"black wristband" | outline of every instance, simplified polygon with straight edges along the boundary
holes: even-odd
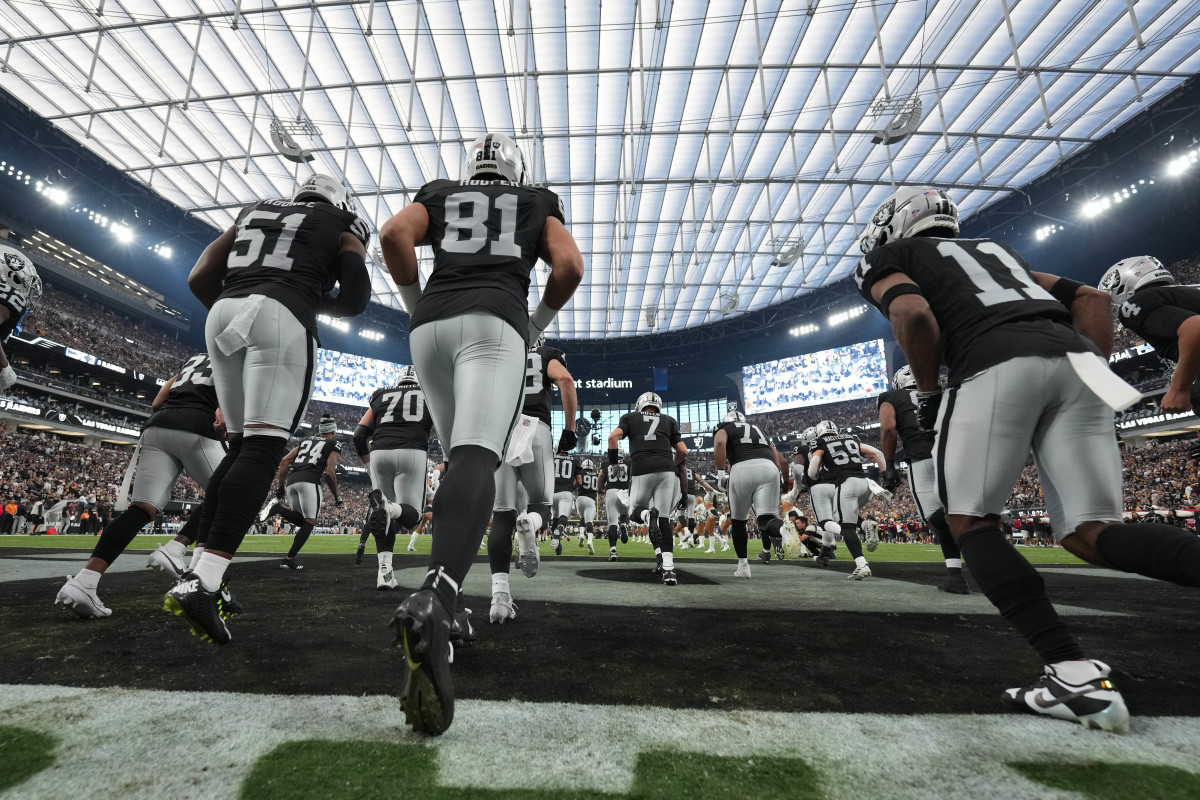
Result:
[[[610,448],[608,451],[608,460],[609,464],[616,466],[619,462],[619,450],[616,448]]]
[[[903,295],[911,294],[923,297],[923,293],[918,285],[911,283],[902,283],[893,286],[884,292],[880,300],[880,309],[886,317],[890,317],[889,311],[891,303],[897,298]]]
[[[1074,301],[1078,289],[1084,285],[1083,283],[1066,278],[1060,278],[1049,290],[1051,295],[1069,309]]]

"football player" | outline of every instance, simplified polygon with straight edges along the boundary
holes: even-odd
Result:
[[[364,258],[369,232],[345,186],[319,173],[308,178],[290,200],[261,201],[243,208],[233,225],[207,247],[188,277],[189,289],[209,310],[205,332],[216,392],[227,426],[228,453],[213,473],[206,490],[196,540],[207,548],[164,601],[164,609],[184,618],[196,634],[209,641],[225,644],[232,637],[216,606],[222,577],[267,496],[289,438],[302,419],[311,393],[318,340],[316,321],[318,311],[334,317],[351,317],[363,312],[372,294]]]
[[[661,413],[662,400],[655,392],[645,392],[635,402],[635,410],[622,416],[617,426],[608,436],[608,464],[619,464],[619,441],[628,437],[632,470],[631,502],[634,519],[644,520],[657,557],[656,572],[660,571],[663,585],[674,586],[678,582],[673,560],[673,532],[669,513],[679,503],[679,484],[677,468],[684,463],[688,451],[682,441],[678,423],[673,417]]]
[[[1125,327],[1142,337],[1161,358],[1175,365],[1168,390],[1159,403],[1165,413],[1190,412],[1197,401],[1193,394],[1200,371],[1200,286],[1176,286],[1174,276],[1153,256],[1141,256],[1122,260],[1110,267],[1101,278],[1099,288],[1109,293],[1116,318]]]
[[[32,261],[21,251],[6,243],[0,243],[0,391],[6,390],[17,382],[17,376],[5,353],[3,346],[28,311],[36,306],[42,294],[42,283]]]
[[[764,542],[781,537],[783,522],[779,517],[781,478],[787,476],[787,462],[758,426],[749,424],[742,412],[730,410],[714,433],[714,460],[718,470],[717,479],[719,489],[723,491],[727,488],[732,516],[732,536],[737,562],[734,577],[749,578],[747,519],[752,508],[756,511],[756,523]]]
[[[608,526],[607,535],[610,546],[609,561],[617,561],[618,555],[616,544],[618,536],[623,544],[628,542],[630,525],[629,489],[630,485],[630,466],[627,460],[622,460],[615,464],[605,464],[600,476],[599,492],[604,496],[605,516]]]
[[[437,520],[428,574],[420,590],[406,598],[392,619],[409,665],[401,702],[409,722],[417,731],[438,735],[450,726],[453,714],[453,690],[449,667],[451,653],[448,633],[462,583],[473,561],[494,504],[495,474],[521,407],[527,351],[570,298],[583,277],[584,259],[564,223],[564,213],[558,197],[548,189],[529,186],[524,157],[516,143],[505,134],[487,133],[470,144],[464,181],[436,180],[424,185],[412,203],[383,225],[381,240],[385,262],[411,315],[410,344],[448,464],[435,504]],[[528,314],[530,272],[540,256],[552,266],[536,310]],[[433,268],[423,292],[420,287],[416,246],[433,247]]]
[[[576,500],[576,509],[583,527],[583,531],[578,538],[578,543],[580,548],[587,546],[590,555],[595,555],[594,538],[594,525],[597,514],[597,500],[599,485],[599,477],[592,459],[585,459],[580,463],[579,480],[579,494]]]
[[[333,417],[326,415],[319,420],[318,433],[305,438],[282,459],[277,472],[277,500],[283,501],[286,495],[288,507],[277,501],[269,510],[268,517],[278,514],[297,528],[291,548],[280,564],[281,568],[299,570],[305,568],[294,559],[309,538],[318,518],[322,504],[320,481],[323,476],[330,489],[337,507],[343,505],[338,490],[335,470],[342,446],[336,439],[337,426]]]
[[[377,590],[389,590],[397,587],[392,564],[397,531],[403,530],[400,518],[412,519],[425,504],[428,445],[433,422],[414,367],[408,365],[402,370],[395,384],[376,389],[370,398],[369,407],[358,423],[352,441],[357,455],[368,468],[372,486],[368,499],[370,507],[356,554],[356,563],[361,563],[367,535],[374,537],[377,551]]]
[[[568,451],[564,451],[560,448],[553,458],[554,489],[552,498],[554,519],[551,531],[551,546],[556,555],[562,555],[562,540],[565,535],[570,515],[575,508],[575,492],[579,485],[578,464]]]
[[[878,207],[859,243],[864,256],[855,275],[861,294],[888,318],[916,378],[919,424],[936,432],[935,475],[950,529],[980,590],[1027,640],[1047,666],[1033,685],[1005,690],[1002,699],[1019,709],[1117,732],[1128,731],[1128,711],[1105,663],[1087,658],[1049,601],[1040,575],[1005,539],[998,519],[1032,448],[1055,535],[1064,548],[1088,562],[1194,587],[1200,586],[1200,538],[1165,523],[1122,524],[1121,458],[1114,433],[1113,414],[1136,400],[1138,393],[1113,375],[1105,360],[1112,350],[1113,326],[1110,295],[1068,279],[1031,271],[1015,249],[990,239],[958,240],[957,206],[943,190],[906,186]],[[949,388],[943,392],[937,381],[942,358],[949,368]]]
[[[822,480],[811,487],[814,514],[825,533],[821,555],[813,560],[821,566],[826,566],[836,533],[840,532],[848,550],[855,561],[855,568],[847,579],[858,581],[871,577],[872,573],[863,553],[862,543],[858,534],[859,511],[870,499],[872,491],[864,473],[864,454],[875,460],[882,471],[886,463],[881,452],[872,446],[862,444],[854,434],[840,433],[833,422],[824,419],[816,427],[816,440],[809,459],[808,476],[813,481]]]
[[[706,492],[713,492],[713,487],[701,478],[699,472],[687,466],[681,476],[681,494],[685,504],[684,508],[683,521],[691,538],[691,545],[698,547],[702,544],[696,533],[698,522],[696,510]]]
[[[947,571],[946,577],[938,587],[941,591],[958,594],[968,594],[969,590],[962,573],[962,559],[956,542],[950,533],[934,479],[933,445],[934,437],[932,432],[922,430],[918,424],[915,397],[916,385],[910,366],[904,365],[894,374],[891,390],[878,396],[878,407],[881,430],[881,447],[887,466],[882,475],[882,486],[892,492],[900,482],[895,459],[898,442],[902,444],[907,459],[910,488],[919,514],[929,527],[937,532]],[[868,543],[868,551],[874,551],[875,547]]]
[[[178,477],[185,472],[200,486],[206,485],[214,470],[226,455],[222,439],[224,428],[213,384],[211,365],[206,354],[198,354],[187,361],[181,370],[162,386],[151,406],[153,413],[146,423],[139,440],[128,508],[105,527],[86,565],[60,589],[55,601],[69,607],[81,618],[108,617],[112,612],[98,598],[97,589],[101,576],[147,524],[166,507]],[[175,539],[160,546],[149,555],[148,567],[166,571],[177,579],[185,570],[183,561],[187,546],[194,538],[200,518],[198,509],[193,511]],[[227,596],[217,600],[228,615]]]
[[[511,437],[506,461],[497,468],[495,475],[496,492],[487,543],[492,579],[492,603],[489,614],[490,623],[502,623],[516,616],[509,580],[514,530],[517,535],[517,565],[526,577],[536,577],[540,558],[537,535],[550,520],[550,491],[556,472],[555,450],[551,428],[552,386],[559,388],[566,428],[561,432],[557,450],[570,450],[576,446],[575,418],[578,405],[574,380],[566,366],[566,356],[561,350],[538,343],[527,352],[521,415]]]

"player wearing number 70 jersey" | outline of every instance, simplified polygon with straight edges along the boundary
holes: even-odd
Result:
[[[371,291],[364,259],[369,232],[346,188],[328,176],[312,175],[300,187],[292,199],[262,201],[242,209],[233,225],[204,251],[188,278],[189,288],[209,310],[205,330],[215,389],[227,425],[228,454],[214,471],[206,489],[197,539],[208,546],[189,574],[165,598],[165,608],[188,621],[194,633],[217,643],[229,642],[230,634],[217,612],[216,600],[222,576],[266,497],[289,438],[301,421],[311,393],[317,344],[316,316],[319,311],[336,317],[355,316],[365,310]]]
[[[571,296],[583,277],[583,257],[565,225],[561,202],[551,190],[531,186],[523,154],[510,136],[489,132],[468,147],[463,181],[435,180],[420,188],[413,203],[383,224],[380,235],[385,261],[410,315],[410,349],[447,457],[446,473],[434,502],[435,528],[428,574],[421,588],[403,601],[392,621],[406,654],[407,672],[401,703],[409,723],[418,731],[438,735],[452,722],[453,702],[448,631],[460,587],[473,562],[493,506],[496,468],[501,462],[521,405],[527,350]],[[531,316],[528,311],[530,274],[539,257],[552,265],[539,305]],[[420,289],[416,248],[425,244],[433,248],[433,267],[424,290]]]

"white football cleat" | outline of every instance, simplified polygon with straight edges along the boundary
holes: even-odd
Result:
[[[101,602],[95,590],[85,588],[74,576],[67,576],[66,582],[56,596],[55,604],[61,604],[70,608],[78,616],[82,618],[100,618],[110,616],[113,612]]]
[[[848,580],[860,581],[872,577],[872,573],[869,565],[863,565],[858,567],[851,573],[847,577]]]
[[[181,560],[176,560],[165,551],[163,545],[159,545],[157,549],[151,552],[148,557],[147,568],[160,570],[178,577],[182,575],[185,570],[185,566]]]
[[[511,594],[507,592],[493,592],[493,596],[489,614],[489,619],[491,623],[498,623],[502,624],[507,620],[514,619],[516,615],[516,607],[511,598]]]
[[[738,564],[733,577],[742,578],[751,578],[751,572],[749,564]]]
[[[1029,687],[1008,689],[1002,695],[1003,702],[1012,707],[1027,712],[1080,723],[1086,728],[1123,734],[1129,731],[1129,712],[1120,693],[1109,678],[1111,670],[1105,663],[1095,660],[1084,662],[1069,661],[1045,666],[1043,675]]]
[[[593,539],[589,538],[587,542],[587,546],[589,555],[595,555],[596,553]]]
[[[377,571],[377,590],[385,591],[396,588],[398,584],[394,576],[394,570],[388,568]]]

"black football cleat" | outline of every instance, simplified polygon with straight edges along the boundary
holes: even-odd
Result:
[[[355,565],[361,565],[365,552],[366,542],[364,541],[358,544],[355,553]]]
[[[305,568],[300,564],[294,559],[283,558],[280,564],[280,568],[295,570],[302,570]]]
[[[231,639],[231,635],[222,617],[220,591],[209,592],[203,589],[197,576],[191,571],[184,573],[179,583],[167,592],[164,597],[163,610],[182,618],[189,626],[193,634],[205,641],[217,644],[227,644]]]
[[[464,608],[455,612],[450,634],[450,640],[452,644],[469,644],[474,642],[476,638],[476,633],[470,621],[471,609]]]
[[[677,576],[674,570],[664,570],[662,574],[662,584],[668,586],[674,586],[678,584]]]
[[[776,559],[781,561],[785,559],[785,553],[781,537],[772,537],[772,542]]]
[[[1120,734],[1128,733],[1130,716],[1123,698],[1110,679],[1111,669],[1103,662],[1091,660],[1088,668],[1071,661],[1075,672],[1092,672],[1082,683],[1069,683],[1061,674],[1068,662],[1045,666],[1043,674],[1031,686],[1012,688],[1002,693],[1001,699],[1009,707],[1026,712],[1079,723],[1086,728],[1107,731]]]
[[[433,736],[441,735],[450,727],[454,712],[454,693],[450,670],[454,652],[450,640],[453,618],[432,589],[419,589],[401,603],[389,624],[396,630],[395,646],[403,649],[406,662],[406,672],[400,703],[406,722],[417,732]]]
[[[626,524],[624,524],[619,527],[620,533],[620,537],[622,544],[628,544],[628,534],[629,526]]]
[[[769,550],[761,550],[757,555],[758,560],[763,564],[770,563],[771,559],[771,554]]]
[[[660,552],[659,554],[656,554],[656,564],[652,571],[652,574],[657,575],[661,575],[664,571],[663,562],[663,558]]]
[[[814,564],[822,568],[828,568],[830,559],[833,555],[832,548],[825,546],[821,548],[820,554],[813,558]]]
[[[373,536],[380,536],[386,533],[389,520],[386,502],[380,489],[374,489],[368,494],[369,508],[366,520],[365,531]]]
[[[229,590],[226,582],[222,581],[219,591],[219,603],[221,615],[225,620],[244,612],[244,606]]]
[[[937,587],[939,591],[956,594],[964,595],[971,594],[964,577],[961,569],[956,569],[948,568],[946,576],[941,584]]]

